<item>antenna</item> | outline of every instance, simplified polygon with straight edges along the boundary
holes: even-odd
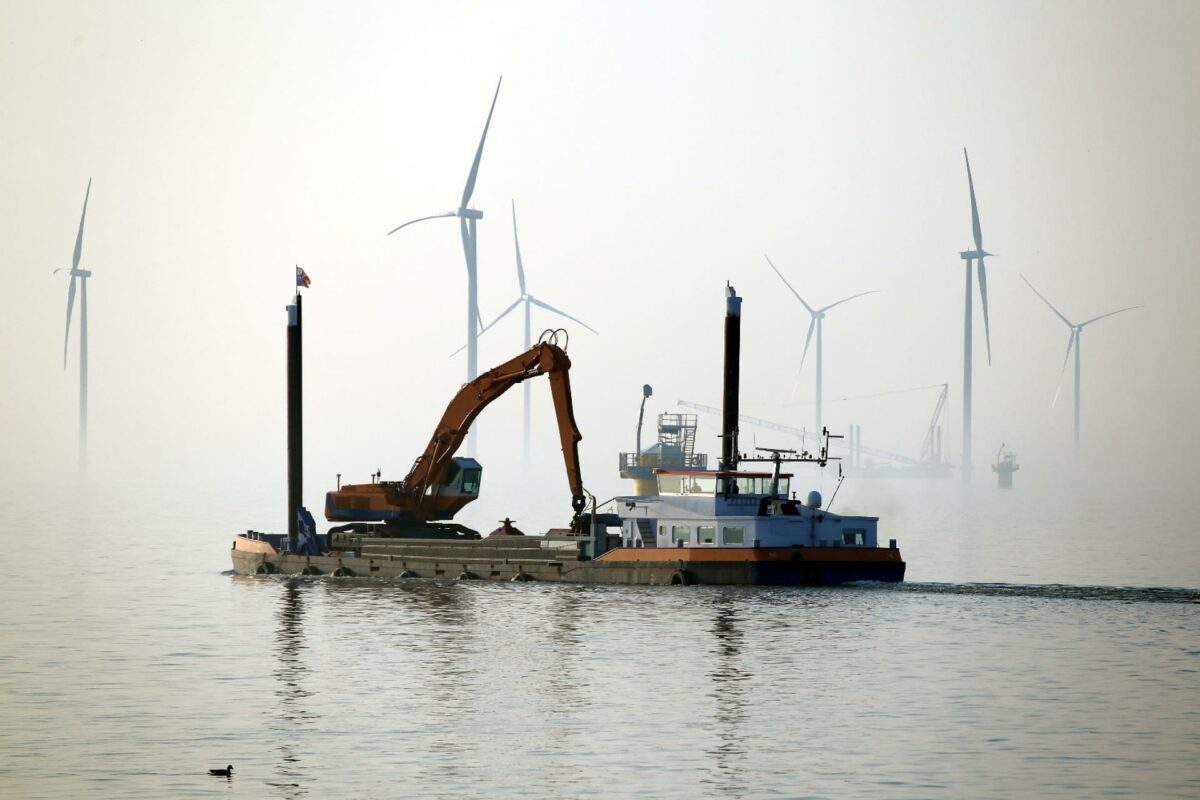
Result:
[[[832,496],[825,508],[826,513],[828,514],[844,480],[844,476],[841,465],[840,463],[838,466],[838,481]]]

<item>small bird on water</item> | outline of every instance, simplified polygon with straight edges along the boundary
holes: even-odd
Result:
[[[228,777],[232,775],[233,771],[232,765],[227,765],[226,769],[209,769],[207,773],[211,776]]]

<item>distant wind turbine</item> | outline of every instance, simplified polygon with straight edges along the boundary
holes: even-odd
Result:
[[[478,305],[477,244],[476,222],[484,217],[482,212],[468,207],[474,190],[485,142],[502,80],[502,75],[498,82],[481,137],[464,189],[458,209],[408,221],[389,231],[390,235],[410,225],[432,219],[458,217],[460,221],[460,232],[465,256],[468,275],[467,329],[467,381],[473,381],[477,376],[477,339],[481,322]],[[468,434],[468,452],[473,454],[475,450],[475,425]]]
[[[70,278],[66,316],[63,365],[66,370],[70,328],[76,290],[76,278],[80,283],[80,383],[79,440],[79,458],[81,466],[86,465],[87,454],[88,350],[88,331],[87,280],[93,273],[89,270],[83,270],[79,268],[81,257],[84,226],[91,182],[89,178],[72,260],[72,265],[69,271]],[[54,269],[55,274],[65,268]]]
[[[795,290],[769,258],[765,256],[767,262],[788,288],[809,313],[811,317],[807,332],[800,368],[802,370],[814,331],[816,332],[816,363],[815,367],[816,377],[815,403],[816,407],[816,432],[819,437],[823,427],[822,408],[823,376],[823,321],[828,311],[837,306],[859,297],[879,291],[873,290],[859,293],[818,309],[811,307]]]
[[[1080,435],[1080,389],[1081,359],[1080,355],[1081,333],[1084,327],[1101,319],[1130,310],[1145,307],[1140,305],[1127,307],[1097,316],[1079,324],[1072,323],[1039,292],[1033,286],[1022,274],[1022,279],[1047,306],[1068,326],[1071,331],[1058,385],[1052,403],[1052,407],[1056,404],[1061,388],[1061,383],[1073,348],[1075,353],[1074,376],[1074,456],[1078,463]]]
[[[515,201],[512,201],[512,210],[515,256],[520,293],[517,299],[494,319],[480,330],[480,336],[523,303],[524,307],[524,348],[527,352],[532,346],[531,331],[531,306],[535,305],[546,310],[577,323],[593,333],[599,333],[577,318],[540,300],[528,293],[519,243],[515,213]],[[523,385],[524,397],[524,453],[527,460],[529,453],[530,427],[530,384],[527,380]],[[462,348],[454,353],[461,352]]]
[[[980,222],[969,158],[964,147],[964,155],[968,176],[971,206],[974,249],[960,252],[960,258],[965,261],[966,269],[964,321],[964,372],[963,395],[963,442],[962,467],[964,478],[970,474],[972,457],[972,343],[973,324],[972,315],[973,305],[972,262],[977,260],[980,296],[982,305],[989,367],[991,362],[989,317],[988,312],[986,275],[984,258],[993,255],[983,248]]]

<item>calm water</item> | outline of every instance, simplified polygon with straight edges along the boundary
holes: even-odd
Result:
[[[872,500],[895,505],[888,523],[910,562],[909,585],[816,590],[587,587],[522,584],[245,579],[227,575],[229,539],[256,500],[218,487],[197,489],[196,506],[225,508],[218,514],[161,514],[130,528],[117,501],[22,511],[18,497],[0,498],[16,517],[0,537],[0,797],[489,797],[1200,797],[1200,574],[1194,545],[1167,504],[1137,513],[1086,499],[1050,504],[941,491],[921,497],[902,486]],[[234,763],[232,780],[208,778],[206,769]]]

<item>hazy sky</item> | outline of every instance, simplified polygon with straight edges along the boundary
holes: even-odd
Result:
[[[568,324],[586,483],[602,498],[628,488],[616,478],[617,451],[631,450],[641,384],[655,386],[647,417],[687,399],[719,405],[722,287],[730,279],[744,298],[743,411],[798,426],[812,426],[812,354],[792,395],[808,317],[763,261],[767,253],[812,305],[873,288],[881,291],[831,311],[825,327],[826,423],[863,425],[865,443],[916,454],[933,410],[936,389],[845,403],[836,399],[949,382],[948,452],[957,459],[961,412],[963,264],[972,233],[962,147],[970,150],[989,261],[993,364],[986,367],[981,327],[976,332],[975,463],[985,466],[1002,440],[1017,448],[1031,475],[1055,473],[1070,464],[1071,383],[1051,410],[1069,331],[1019,280],[1022,273],[1073,320],[1136,304],[1147,307],[1088,327],[1082,343],[1085,460],[1191,480],[1200,432],[1195,416],[1200,182],[1200,5],[1193,3],[214,3],[0,3],[0,275],[0,480],[75,473],[78,336],[61,366],[67,278],[51,270],[69,265],[85,187],[94,179],[82,257],[90,282],[91,453],[96,474],[247,485],[263,493],[263,526],[282,523],[284,461],[284,311],[297,261],[314,280],[306,296],[306,503],[316,508],[338,472],[360,482],[377,466],[391,479],[405,474],[464,375],[465,309],[465,269],[455,221],[437,220],[385,237],[400,221],[456,207],[498,76],[505,76],[472,205],[480,209],[480,307],[488,320],[517,297],[509,203],[515,199],[530,292],[595,326],[599,337]],[[520,391],[511,392],[481,418],[482,520],[503,512],[495,493],[520,491]],[[548,388],[535,385],[535,475],[567,509]],[[522,341],[516,313],[481,340],[481,370],[517,354]],[[716,454],[718,419],[702,416],[701,444]],[[538,314],[534,332],[559,322]]]

